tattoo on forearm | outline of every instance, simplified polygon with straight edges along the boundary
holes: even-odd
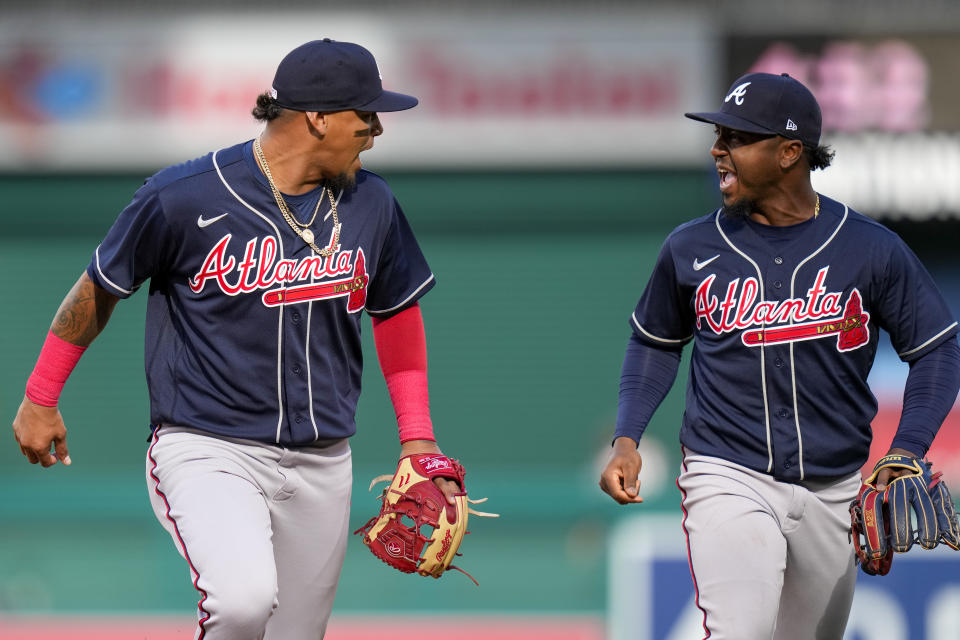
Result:
[[[72,344],[85,347],[90,345],[102,329],[109,317],[115,302],[110,300],[108,295],[98,292],[96,287],[89,278],[82,277],[74,286],[61,304],[50,330],[58,337]]]

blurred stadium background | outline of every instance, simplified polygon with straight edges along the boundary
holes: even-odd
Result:
[[[912,244],[960,315],[960,116],[956,61],[960,55],[960,6],[950,0],[906,2],[749,1],[613,2],[353,2],[60,2],[0,3],[0,282],[3,294],[0,413],[9,426],[53,313],[114,218],[146,176],[167,165],[258,134],[249,110],[284,53],[306,40],[328,37],[362,43],[377,55],[385,85],[421,97],[418,109],[384,117],[385,133],[364,163],[390,180],[437,275],[438,287],[422,301],[428,334],[433,415],[442,448],[467,464],[470,494],[487,497],[502,519],[475,521],[461,561],[481,587],[453,573],[437,582],[395,574],[352,539],[328,638],[436,638],[697,638],[684,562],[675,476],[683,373],[645,437],[644,507],[618,508],[595,487],[615,419],[617,384],[630,315],[663,238],[674,225],[716,207],[716,184],[708,154],[712,131],[682,118],[683,111],[716,107],[731,81],[748,70],[787,71],[811,86],[823,105],[827,140],[837,151],[835,165],[815,178],[817,188],[888,224]],[[28,466],[9,434],[0,450],[0,638],[191,638],[196,598],[184,564],[149,509],[142,473],[148,417],[142,358],[143,294],[118,306],[108,329],[84,357],[62,396],[74,465],[46,470]],[[960,572],[948,556],[948,569],[933,574],[914,552],[897,563],[905,572],[925,571],[924,589],[898,595],[886,581],[861,584],[848,640],[890,639],[960,638]],[[377,506],[365,487],[372,476],[392,470],[398,449],[392,412],[371,347],[354,448],[353,525],[359,526]],[[881,404],[875,427],[877,451],[886,450],[896,425],[905,370],[884,339],[872,380]],[[960,418],[953,412],[929,455],[960,488]],[[404,619],[434,613],[436,626],[406,635]],[[880,603],[886,618],[857,614]]]

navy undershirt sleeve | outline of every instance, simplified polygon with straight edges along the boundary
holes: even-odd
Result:
[[[671,349],[654,347],[641,341],[636,334],[632,334],[628,344],[621,374],[616,429],[614,438],[626,436],[639,441],[650,419],[669,391],[675,380],[679,366],[682,348]]]
[[[905,385],[901,419],[891,447],[907,449],[921,457],[926,454],[944,420],[951,409],[960,389],[960,346],[955,338],[946,341],[916,360],[910,363],[910,369]]]

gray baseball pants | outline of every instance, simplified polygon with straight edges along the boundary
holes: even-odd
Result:
[[[787,483],[720,458],[699,455],[686,450],[678,485],[683,495],[684,525],[699,608],[704,612],[704,634],[712,640],[841,640],[852,604],[856,572],[853,547],[848,536],[850,526],[849,503],[856,497],[861,483],[859,471],[833,481]]]
[[[352,476],[351,453],[347,440],[340,440],[323,447],[285,448],[253,441],[223,437],[184,427],[163,427],[154,435],[146,459],[147,483],[153,510],[189,566],[193,584],[200,594],[196,640],[315,640],[322,638],[330,615],[346,548]]]

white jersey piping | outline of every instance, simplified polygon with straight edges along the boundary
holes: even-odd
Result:
[[[798,445],[798,463],[800,471],[800,480],[804,480],[805,476],[803,452],[803,443],[798,410],[798,398],[794,357],[794,349],[795,343],[791,342],[789,346],[791,374],[791,383],[794,419]],[[791,277],[790,290],[790,298],[795,298],[795,279],[800,268],[824,249],[836,236],[848,217],[848,208],[844,205],[844,215],[833,232],[818,249],[799,262]],[[792,316],[788,324],[795,324]]]
[[[685,344],[692,339],[692,335],[688,337],[680,339],[669,339],[656,336],[650,333],[641,326],[636,317],[635,312],[631,314],[631,319],[635,327],[646,336],[653,340],[664,343],[671,344]]]
[[[283,417],[282,386],[282,349],[283,327],[283,306],[279,306],[278,311],[277,365],[277,396],[278,418],[275,442],[279,443]],[[227,182],[217,162],[217,152],[214,152],[212,158],[213,164],[221,181],[228,191],[245,207],[269,224],[273,229],[277,239],[280,259],[284,259],[283,243],[278,229],[272,220],[242,199]]]
[[[952,329],[957,326],[958,322],[954,322],[943,330],[931,338],[915,348],[898,354],[899,357],[904,358],[924,348],[939,338]]]
[[[129,291],[120,287],[111,281],[104,273],[100,266],[99,251],[100,245],[98,245],[95,251],[96,263],[97,271],[105,283],[106,283],[116,289],[116,290],[128,295],[132,295],[133,291]]]
[[[308,397],[311,424],[313,428],[315,436],[315,440],[319,440],[319,430],[316,421],[313,398],[312,379],[312,373],[310,353],[310,341],[312,333],[310,329],[312,325],[312,310],[314,302],[309,300],[307,308],[307,331],[305,351],[304,355],[307,371]],[[335,202],[338,206],[344,193],[344,189],[341,189],[335,199]],[[323,219],[324,222],[331,217],[333,210],[331,206],[328,210]],[[313,273],[311,273],[311,285],[317,281]],[[319,198],[323,199],[324,193],[321,193]]]
[[[403,301],[396,305],[387,309],[377,310],[371,309],[364,307],[368,314],[377,314],[388,313],[404,306],[412,299],[426,286],[432,281],[434,280],[434,275],[431,273],[429,277],[406,298]]]
[[[772,472],[773,464],[771,430],[769,411],[769,403],[767,393],[765,371],[765,345],[760,344],[761,368],[761,378],[767,446],[768,454],[768,462],[767,473]],[[723,231],[720,225],[720,220],[721,210],[718,209],[715,218],[715,225],[723,240],[737,253],[750,263],[755,268],[757,275],[761,294],[765,297],[763,279],[759,266],[746,254],[735,246]],[[760,327],[765,327],[767,323],[763,322]]]
[[[308,398],[311,422],[315,435],[315,440],[319,440],[319,433],[314,413],[311,370],[310,347],[311,330],[312,324],[311,322],[312,314],[313,301],[308,302],[307,317],[307,332],[304,356],[307,370]],[[315,283],[316,279],[311,273],[311,283]]]

